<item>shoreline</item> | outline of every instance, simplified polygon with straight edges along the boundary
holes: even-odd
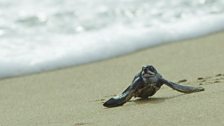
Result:
[[[54,66],[46,69],[46,67],[38,70],[38,67],[32,69],[35,69],[32,71],[33,70],[24,71],[20,69],[17,69],[17,71],[21,71],[22,74],[18,74],[17,72],[11,72],[10,71],[11,75],[8,75],[8,73],[4,74],[1,75],[0,80],[8,79],[13,78],[22,77],[31,75],[40,74],[46,72],[52,72],[60,70],[68,69],[76,67],[79,67],[85,65],[92,64],[100,62],[102,62],[116,58],[128,56],[126,55],[132,55],[132,54],[140,52],[148,49],[155,48],[169,44],[177,43],[181,42],[190,41],[196,39],[202,38],[214,35],[224,32],[223,30],[217,30],[219,31],[203,34],[199,36],[196,36],[188,38],[184,38],[180,40],[179,39],[172,41],[162,42],[155,44],[154,44],[150,46],[138,49],[134,51],[123,53],[119,55],[116,54],[108,57],[96,60],[91,61],[78,64],[73,64],[62,66],[64,65],[57,65],[59,66],[55,68]],[[63,61],[58,61],[61,62]],[[49,64],[48,66],[50,66]]]
[[[110,125],[114,126],[121,125],[180,125],[184,126],[193,125],[191,126],[203,125],[208,126],[213,125],[218,126],[224,124],[224,115],[220,110],[224,109],[223,105],[224,86],[223,88],[224,80],[224,49],[223,51],[224,43],[224,32],[223,32],[181,42],[175,42],[145,49],[123,56],[121,56],[106,60],[67,68],[29,75],[12,78],[0,79],[0,125],[21,126],[59,126],[63,125],[72,126],[89,125],[97,126]],[[148,100],[143,100],[133,99],[122,107],[107,109],[102,106],[102,102],[113,96],[122,92],[132,80],[134,76],[144,64],[152,64],[166,78],[175,82],[185,79],[188,81],[181,84],[196,86],[201,86],[205,88],[204,92],[189,94],[184,95],[165,86],[163,86],[157,94]]]

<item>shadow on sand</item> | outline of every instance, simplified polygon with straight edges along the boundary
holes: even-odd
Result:
[[[134,102],[138,104],[147,104],[145,103],[155,104],[163,102],[166,100],[172,99],[178,97],[185,95],[187,94],[180,94],[178,95],[167,97],[152,97],[145,99],[141,99],[141,98],[133,100],[130,102]]]

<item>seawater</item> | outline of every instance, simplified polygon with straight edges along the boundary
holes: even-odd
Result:
[[[224,0],[46,0],[42,1],[38,0],[0,0],[0,78],[30,73],[37,72],[90,62],[129,53],[140,49],[149,47],[153,45],[201,36],[214,32],[222,31],[224,28]]]

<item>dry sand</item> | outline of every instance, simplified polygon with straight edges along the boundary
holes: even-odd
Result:
[[[21,77],[0,80],[0,126],[107,126],[147,126],[212,126],[219,126],[224,125],[224,33],[217,33],[217,34],[178,43],[174,43],[146,49],[135,53],[108,60],[55,71]],[[182,94],[164,86],[152,98],[145,100],[133,99],[121,107],[111,108],[106,108],[102,106],[102,102],[113,96],[122,92],[129,84],[132,80],[134,76],[141,68],[145,64],[153,64],[164,77],[175,82],[185,79],[188,81],[181,84],[195,86],[201,86],[205,88],[204,92],[189,94]]]

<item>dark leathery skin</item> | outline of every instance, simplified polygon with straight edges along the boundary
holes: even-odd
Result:
[[[192,93],[202,91],[204,91],[204,88],[200,87],[195,87],[180,85],[167,80],[162,77],[152,65],[145,65],[147,66],[143,66],[141,71],[135,76],[132,82],[126,90],[122,92],[122,94],[109,99],[103,105],[106,107],[115,107],[120,106],[122,105],[128,101],[133,97],[147,98],[154,95],[161,87],[164,84],[173,89],[180,92],[185,93]]]

